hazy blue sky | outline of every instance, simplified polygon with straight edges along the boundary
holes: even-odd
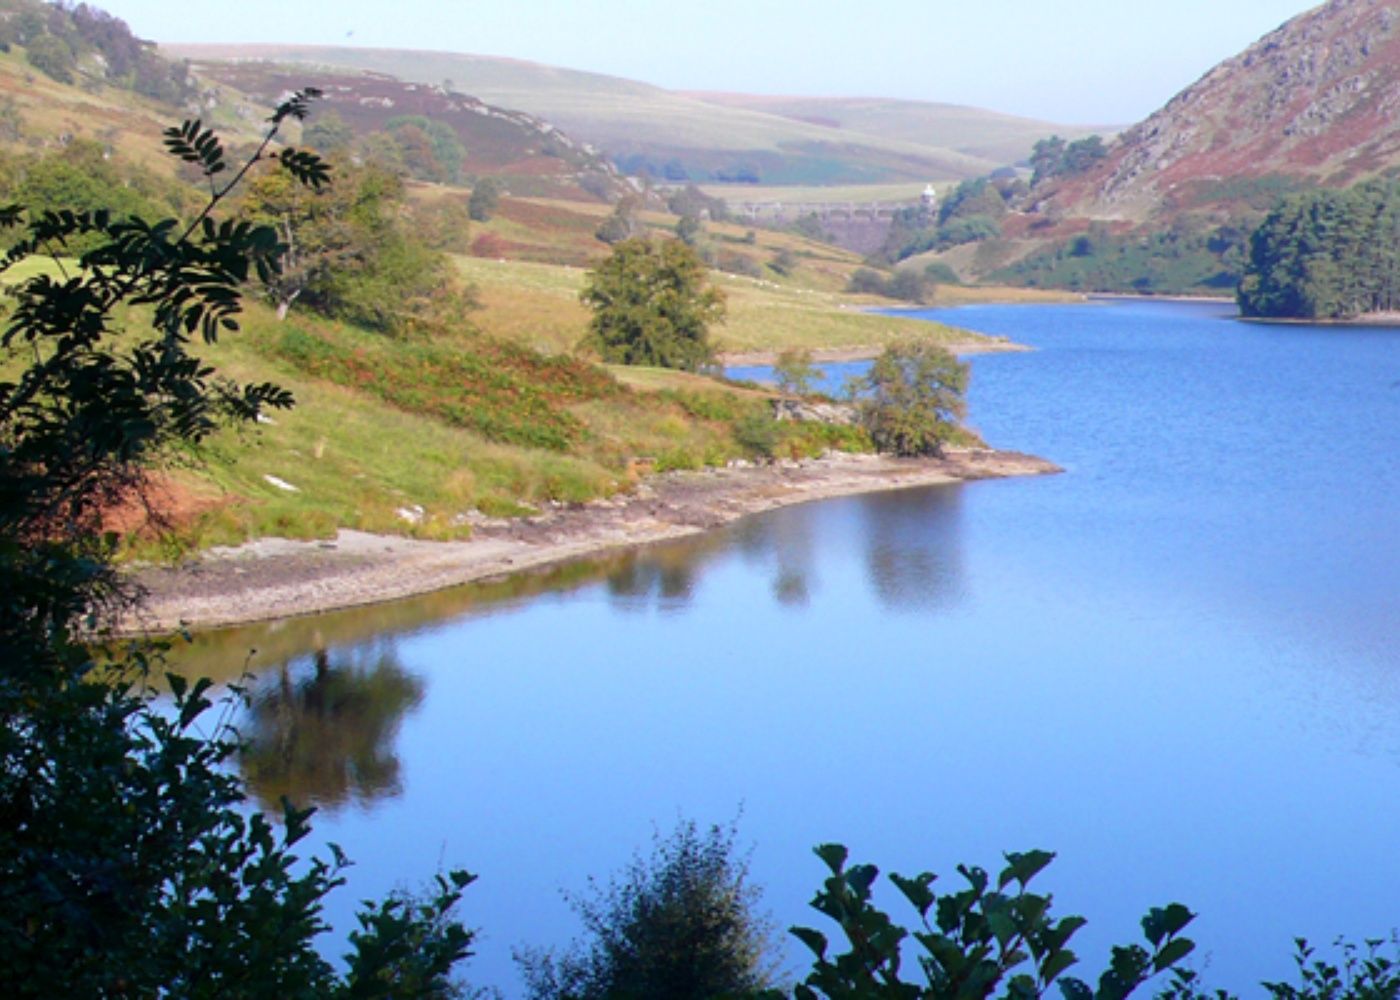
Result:
[[[898,97],[965,104],[1066,123],[1124,124],[1143,118],[1214,65],[1315,4],[1305,0],[745,0],[391,0],[239,0],[235,3],[175,3],[170,0],[97,0],[98,5],[127,21],[139,36],[160,41],[286,42],[428,49],[506,56],[642,80],[669,88],[744,91],[753,93]]]

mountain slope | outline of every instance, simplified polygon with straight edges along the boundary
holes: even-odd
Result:
[[[176,45],[165,48],[171,53],[201,60],[257,59],[367,70],[422,84],[444,85],[497,106],[518,109],[543,118],[629,165],[647,165],[663,175],[669,163],[674,179],[711,180],[722,174],[738,176],[746,166],[766,183],[833,183],[952,180],[978,176],[1028,155],[1035,139],[1055,133],[1076,135],[1082,130],[966,109],[945,110],[934,104],[908,132],[871,114],[853,115],[839,127],[764,107],[760,98],[753,106],[714,95],[690,95],[605,75],[556,68],[515,60],[438,52],[285,46]],[[882,102],[909,105],[902,113],[914,116],[917,102]]]
[[[191,63],[198,78],[216,87],[205,95],[206,103],[219,101],[217,88],[228,87],[270,105],[283,93],[314,85],[324,92],[313,113],[313,120],[333,112],[358,135],[379,131],[401,116],[422,116],[449,126],[462,143],[462,171],[469,176],[489,175],[502,181],[517,195],[595,201],[580,185],[588,178],[600,179],[604,184],[621,189],[615,168],[590,148],[527,113],[504,110],[441,87],[407,83],[389,76],[320,68],[312,72],[260,62],[195,62]]]
[[[1058,211],[1072,215],[1137,221],[1211,203],[1226,209],[1254,194],[1295,186],[1341,187],[1400,165],[1400,0],[1334,0],[1291,20],[1237,56],[1223,62],[1142,123],[1124,132],[1108,160],[1091,173],[1059,185],[1051,198]]]
[[[1005,165],[1026,159],[1035,142],[1054,133],[1070,140],[1095,133],[1112,136],[1119,128],[1057,125],[967,106],[895,99],[768,96],[730,93],[686,92],[684,96],[719,106],[764,113],[833,129],[891,140],[932,143],[971,156]]]

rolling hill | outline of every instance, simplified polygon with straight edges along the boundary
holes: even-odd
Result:
[[[1026,158],[1036,140],[1054,133],[1071,137],[1085,134],[1086,129],[1027,120],[968,108],[913,102],[769,98],[672,92],[637,81],[507,59],[440,52],[274,45],[172,45],[161,49],[208,67],[215,60],[255,60],[367,71],[468,94],[497,107],[516,109],[542,118],[633,169],[643,165],[669,180],[760,180],[766,184],[851,184],[966,179]]]
[[[684,96],[717,106],[767,114],[843,132],[902,142],[924,142],[1001,165],[1025,161],[1035,142],[1055,133],[1068,140],[1092,134],[1113,135],[1119,126],[1093,126],[1056,125],[972,107],[939,103],[877,98],[764,96],[732,93],[688,92]]]

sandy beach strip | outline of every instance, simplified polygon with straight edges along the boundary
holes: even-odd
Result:
[[[237,547],[212,549],[175,567],[143,567],[132,574],[146,593],[138,609],[122,623],[125,633],[165,634],[181,629],[200,630],[288,618],[397,600],[463,584],[499,578],[616,549],[645,545],[699,533],[752,513],[830,497],[980,479],[1046,474],[1062,471],[1046,460],[1010,452],[968,449],[935,459],[898,459],[868,455],[838,454],[815,460],[650,476],[631,493],[585,504],[553,505],[530,518],[478,519],[469,541],[438,542],[341,530],[334,540],[305,542],[266,538]]]

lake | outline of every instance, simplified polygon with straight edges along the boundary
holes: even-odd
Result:
[[[973,358],[970,422],[995,446],[1037,453],[1066,467],[1061,476],[964,484],[834,500],[772,512],[695,539],[491,587],[463,588],[416,602],[202,637],[191,658],[210,664],[252,656],[259,710],[244,724],[281,748],[248,765],[258,794],[313,793],[323,804],[315,837],[340,843],[357,864],[331,915],[343,926],[353,902],[452,864],[480,873],[462,913],[482,934],[467,978],[518,995],[511,948],[565,943],[578,929],[560,894],[606,876],[684,816],[705,824],[735,820],[776,922],[829,929],[807,905],[824,872],[811,847],[840,840],[858,860],[910,875],[929,868],[954,887],[958,862],[996,867],[1004,850],[1053,849],[1059,857],[1040,880],[1062,914],[1083,913],[1079,974],[1098,976],[1111,944],[1139,940],[1137,921],[1149,906],[1180,900],[1201,914],[1192,928],[1206,984],[1258,995],[1255,982],[1290,976],[1292,939],[1385,936],[1400,922],[1400,516],[1400,329],[1241,324],[1228,306],[1122,301],[1074,306],[975,307],[923,315],[1035,347],[1035,351]],[[323,686],[293,748],[277,736],[296,691],[315,687],[318,648]],[[882,898],[899,917],[913,915],[889,892]],[[858,366],[831,366],[836,381]]]

